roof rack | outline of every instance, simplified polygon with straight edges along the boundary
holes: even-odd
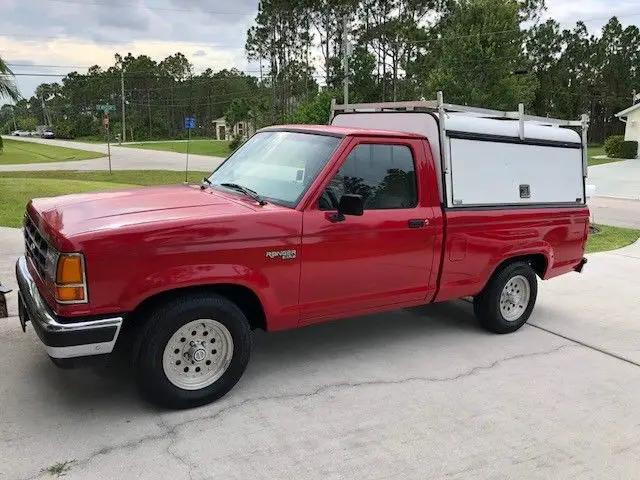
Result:
[[[520,103],[517,111],[504,111],[444,103],[443,93],[438,91],[436,100],[429,100],[398,102],[365,103],[361,104],[337,104],[333,98],[331,105],[330,123],[337,113],[374,112],[420,111],[437,113],[439,117],[440,136],[443,144],[446,136],[446,113],[451,112],[465,113],[484,118],[504,120],[519,120],[519,136],[521,140],[525,140],[525,122],[529,122],[557,127],[579,127],[582,141],[583,175],[587,177],[587,133],[589,122],[589,115],[583,114],[580,120],[569,120],[529,115],[525,114],[524,104]],[[449,160],[445,148],[442,152],[445,172],[449,169]]]

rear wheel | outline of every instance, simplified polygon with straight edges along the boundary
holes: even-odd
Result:
[[[209,403],[223,396],[238,382],[248,363],[251,345],[251,334],[248,321],[240,309],[226,298],[216,295],[190,295],[163,305],[152,313],[148,321],[138,334],[134,359],[137,382],[144,395],[155,404],[171,408],[189,408]]]
[[[483,291],[474,298],[474,312],[482,327],[495,333],[509,333],[517,330],[526,323],[532,312],[537,298],[537,279],[536,274],[529,264],[522,262],[514,262],[503,267],[495,273]]]

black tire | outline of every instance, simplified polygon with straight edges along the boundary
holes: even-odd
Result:
[[[234,387],[244,372],[249,360],[251,348],[251,332],[248,320],[240,309],[233,303],[224,297],[213,294],[197,294],[177,298],[160,306],[153,311],[137,335],[133,358],[136,381],[142,393],[149,401],[163,407],[175,409],[190,408],[210,403],[222,397]],[[163,366],[163,355],[165,347],[174,333],[185,324],[198,319],[212,319],[222,324],[229,332],[233,341],[233,353],[229,366],[219,379],[207,387],[197,390],[185,390],[174,385],[166,376]]]
[[[533,310],[537,296],[537,277],[530,265],[524,262],[513,262],[502,267],[494,274],[482,292],[474,298],[474,310],[476,317],[483,328],[494,333],[502,334],[514,332],[527,322]],[[529,300],[522,313],[517,319],[509,321],[504,317],[500,307],[501,295],[506,285],[513,279],[519,276],[524,277],[528,282],[530,290]]]

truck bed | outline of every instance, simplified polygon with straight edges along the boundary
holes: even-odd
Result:
[[[507,259],[522,255],[530,260],[541,279],[548,279],[574,270],[582,261],[589,223],[589,212],[586,206],[547,208],[473,209],[444,209],[442,221],[444,232],[441,250],[442,260],[439,285],[434,301],[445,301],[479,293],[497,266]],[[532,256],[530,252],[542,252]]]

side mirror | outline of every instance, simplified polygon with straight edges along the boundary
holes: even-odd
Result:
[[[335,222],[343,221],[345,219],[345,215],[356,216],[362,216],[364,211],[364,203],[361,195],[349,194],[344,194],[340,199],[338,207],[338,212],[331,217],[331,220]]]
[[[338,207],[338,212],[344,215],[363,216],[364,206],[363,200],[361,195],[351,194],[344,194],[340,199]]]

